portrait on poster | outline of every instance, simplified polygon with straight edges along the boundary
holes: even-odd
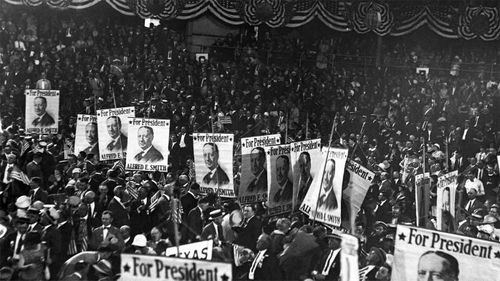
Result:
[[[193,136],[193,144],[195,163],[196,180],[200,185],[202,192],[206,193],[213,192],[218,192],[220,196],[227,197],[235,197],[233,182],[233,148],[234,138],[233,134],[222,134],[200,133],[195,133]]]
[[[98,134],[97,117],[94,115],[90,115],[78,114],[77,119],[76,129],[75,142],[74,149],[76,153],[84,152],[88,155],[91,154],[99,158],[98,141]]]
[[[127,154],[128,140],[128,117],[135,117],[135,107],[124,107],[122,108],[106,109],[98,110],[97,113],[98,128],[99,144],[99,150],[100,160],[113,160],[126,158]]]
[[[269,208],[268,213],[271,215],[275,215],[293,211],[292,210],[293,186],[293,176],[290,158],[290,144],[271,146],[265,148],[267,159],[268,197],[268,206]]]
[[[130,117],[128,120],[128,144],[126,162],[126,169],[129,170],[153,171],[168,172],[169,135],[170,129],[170,120],[141,118]]]
[[[270,135],[250,137],[241,139],[241,148],[242,158],[240,184],[238,194],[239,201],[244,204],[259,202],[263,202],[267,200],[268,190],[267,159],[265,149],[266,146],[268,146],[280,144],[280,134],[273,134],[275,135]]]
[[[54,134],[58,132],[59,108],[59,101],[60,95],[59,90],[26,90],[25,93],[26,100],[25,109],[25,126],[27,133],[48,134]]]

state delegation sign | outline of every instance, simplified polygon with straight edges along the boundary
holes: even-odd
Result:
[[[177,254],[177,248],[179,251],[179,257],[184,258],[194,259],[207,260],[212,260],[213,240],[208,240],[182,245],[178,247],[170,247],[166,249],[165,254],[168,257],[175,257]]]
[[[193,281],[226,281],[233,280],[232,275],[232,265],[229,263],[208,261],[178,258],[132,254],[121,254],[121,275],[120,280],[133,281],[172,281],[176,280]]]
[[[409,226],[398,225],[397,228],[394,257],[394,262],[391,280],[404,280],[408,281],[429,280],[428,276],[441,277],[439,280],[481,281],[488,280],[500,280],[498,274],[500,271],[500,243],[447,233]]]

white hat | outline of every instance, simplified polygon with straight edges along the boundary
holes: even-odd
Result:
[[[23,196],[18,197],[15,204],[18,208],[23,209],[24,209],[28,208],[31,204],[31,199],[27,196],[23,195]]]
[[[72,173],[81,173],[81,169],[79,168],[74,168],[72,171]]]
[[[50,217],[51,218],[55,221],[59,219],[60,218],[60,214],[58,210],[53,207],[52,207],[50,208],[49,208],[47,213]]]
[[[135,236],[132,244],[133,246],[142,247],[146,247],[147,241],[146,237],[142,234],[139,234]]]

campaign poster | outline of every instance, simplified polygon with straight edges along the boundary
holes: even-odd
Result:
[[[430,173],[426,172],[425,174],[419,174],[415,175],[415,194],[416,214],[417,226],[424,226],[427,224],[430,207]]]
[[[31,134],[35,133],[38,134],[56,134],[58,131],[59,109],[59,102],[60,94],[59,90],[42,90],[30,89],[25,91],[26,102],[25,109],[25,125],[26,133]]]
[[[232,264],[224,262],[205,261],[205,260],[166,257],[151,255],[129,254],[121,254],[121,269],[120,280],[135,281],[166,281],[189,280],[214,280],[227,281],[234,280],[232,277]]]
[[[128,145],[125,169],[130,170],[168,172],[169,139],[170,125],[170,120],[159,119],[139,118],[132,117],[128,119]]]
[[[371,185],[375,175],[374,173],[365,167],[354,161],[349,159],[346,163],[348,173],[344,174],[344,181],[342,185],[342,196],[345,207],[342,212],[347,211],[347,214],[342,213],[342,227],[349,229],[354,229],[356,216],[361,207],[368,190]]]
[[[92,154],[99,158],[98,137],[97,115],[93,115],[77,114],[76,132],[74,150],[77,154],[83,151],[87,154]]]
[[[396,238],[391,280],[404,280],[409,281],[432,280],[457,280],[472,281],[499,280],[500,264],[500,243],[492,241],[484,240],[448,233],[409,226],[397,225]]]
[[[341,263],[341,281],[359,281],[358,252],[359,245],[357,237],[347,234],[342,234],[341,249],[341,257],[340,255],[341,260],[340,265]]]
[[[454,232],[453,226],[455,225],[455,200],[456,190],[458,183],[458,171],[455,170],[442,176],[438,177],[437,189],[436,208],[436,213],[437,229],[448,232]]]
[[[165,250],[165,255],[169,257],[176,257],[192,259],[207,260],[212,260],[213,244],[213,240],[207,240],[203,241],[181,245],[178,247],[170,247]]]
[[[408,156],[404,158],[404,164],[402,176],[402,182],[404,183],[409,176],[411,176],[415,175],[417,171],[421,164],[419,159],[418,156],[413,155],[408,157]]]
[[[126,158],[127,154],[128,134],[128,117],[135,117],[135,107],[122,107],[124,108],[102,109],[97,111],[98,130],[99,142],[99,159],[102,161],[120,159]]]
[[[273,135],[256,136],[241,139],[241,173],[240,184],[238,193],[238,197],[241,204],[246,204],[258,202],[263,202],[267,201],[267,192],[268,188],[267,179],[267,162],[266,153],[264,149],[267,146],[280,144],[280,134],[275,134]]]
[[[212,192],[218,192],[219,196],[224,197],[235,197],[233,185],[233,151],[234,135],[232,134],[193,133],[193,145],[195,165],[196,180],[200,185],[201,192],[206,194]]]
[[[284,145],[280,145],[265,147],[266,154],[268,186],[268,214],[272,216],[285,213],[292,211],[293,183],[293,176],[290,158],[291,147],[289,143]]]
[[[308,215],[310,219],[333,226],[341,226],[341,212],[342,186],[346,162],[349,150],[341,148],[326,148],[323,152],[321,164],[319,168],[319,173],[321,176],[314,179],[308,192],[300,208],[301,211]]]
[[[293,197],[292,206],[293,210],[298,210],[308,191],[314,178],[316,177],[321,160],[321,139],[313,139],[315,140],[310,140],[291,143],[291,159],[293,175]]]

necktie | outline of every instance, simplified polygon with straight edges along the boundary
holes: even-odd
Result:
[[[114,141],[112,141],[107,145],[107,149],[109,150],[113,150],[114,146],[115,146]]]
[[[138,162],[139,161],[142,160],[144,156],[144,152],[139,152],[141,153],[137,154],[136,158]]]
[[[33,122],[33,125],[36,126],[40,123],[40,118],[36,118]]]
[[[15,251],[16,254],[19,254],[20,251],[23,243],[24,238],[24,234],[21,234],[20,238],[19,239],[18,244]]]
[[[320,198],[319,204],[320,206],[324,205],[325,201],[326,194],[323,194]]]
[[[278,191],[275,195],[275,198],[274,198],[276,202],[280,201],[282,191],[281,189],[279,190]]]

